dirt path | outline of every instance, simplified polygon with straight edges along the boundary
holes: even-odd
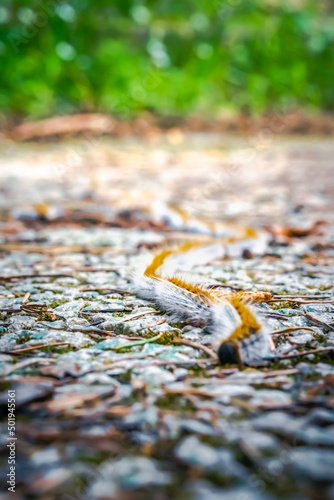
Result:
[[[16,495],[7,498],[80,499],[208,499],[269,500],[281,498],[333,499],[334,492],[332,465],[334,461],[333,360],[334,336],[333,271],[333,170],[334,144],[328,139],[241,138],[182,134],[177,131],[151,141],[95,139],[57,143],[3,143],[0,152],[1,211],[0,270],[0,348],[2,435],[7,438],[7,391],[15,391],[16,414],[15,441]],[[183,224],[190,230],[199,218],[206,229],[247,223],[268,233],[268,245],[260,256],[248,251],[195,268],[196,277],[240,289],[266,290],[285,296],[279,301],[257,307],[276,344],[276,354],[287,359],[275,360],[257,369],[217,366],[198,345],[206,340],[201,329],[174,322],[135,295],[131,277],[152,248],[190,234],[180,230]],[[9,471],[7,444],[3,444],[4,478]],[[151,339],[161,333],[159,338],[146,344],[128,345],[132,341]],[[194,346],[177,344],[175,337],[185,339]]]

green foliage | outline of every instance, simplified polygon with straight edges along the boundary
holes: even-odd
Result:
[[[54,0],[2,0],[0,8],[0,57],[1,65],[0,108],[3,113],[41,117],[57,114],[97,110],[111,113],[125,119],[147,109],[162,114],[187,114],[195,112],[210,114],[242,110],[254,113],[295,105],[311,110],[316,109],[334,110],[334,48],[334,7],[332,2],[273,0],[188,0],[181,2],[174,0],[104,0],[97,2],[90,0],[69,0],[65,3]]]

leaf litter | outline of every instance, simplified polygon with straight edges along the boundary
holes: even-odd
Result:
[[[199,140],[189,134],[180,145],[166,144],[161,137],[151,141],[104,138],[80,159],[79,165],[56,170],[58,164],[66,165],[67,151],[81,143],[60,143],[54,151],[51,145],[12,145],[10,155],[3,149],[0,158],[2,186],[0,260],[0,363],[2,390],[0,404],[6,413],[7,389],[16,389],[19,493],[24,498],[79,499],[218,498],[276,499],[281,498],[330,498],[334,491],[333,474],[334,385],[333,344],[334,307],[333,300],[333,184],[328,171],[334,147],[327,140],[281,140],[258,153],[257,163],[229,165],[237,150],[234,140],[207,135]],[[270,237],[261,256],[246,251],[194,269],[197,276],[223,288],[272,292],[273,301],[256,306],[277,347],[274,355],[261,367],[219,366],[202,329],[172,320],[135,295],[131,277],[151,250],[190,235],[153,216],[151,208],[156,194],[199,217],[269,228]],[[216,179],[222,169],[226,175],[223,182]],[[1,421],[2,435],[6,435],[6,420]]]

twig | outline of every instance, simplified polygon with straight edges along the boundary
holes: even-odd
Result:
[[[6,376],[15,371],[26,366],[37,363],[43,363],[47,361],[52,363],[57,361],[56,359],[50,358],[29,358],[31,359],[24,360],[21,362],[16,364],[12,367],[2,374],[2,376]]]
[[[211,398],[215,397],[215,394],[208,393],[207,391],[203,391],[199,389],[195,388],[187,388],[183,389],[164,389],[164,394],[178,394],[182,396],[186,396],[191,395],[201,396]]]
[[[42,321],[40,322],[39,323],[39,324],[53,330],[64,331],[66,331],[66,328],[62,327],[56,327],[52,325],[46,324]]]
[[[92,333],[97,333],[107,335],[112,337],[116,336],[115,332],[107,330],[104,330],[92,327],[86,328],[81,328],[61,327],[56,327],[52,325],[46,324],[44,322],[40,322],[43,326],[47,327],[47,328],[59,331],[63,331],[87,333],[87,334]]]
[[[282,356],[275,356],[268,358],[269,360],[280,359],[286,359],[298,357],[305,356],[312,354],[316,354],[322,352],[329,352],[334,351],[334,347],[325,347],[327,348],[322,348],[301,352],[295,354],[291,354]]]
[[[68,273],[54,273],[26,274],[18,275],[4,276],[0,276],[0,280],[9,281],[13,279],[18,279],[39,278],[55,278],[70,277],[74,277],[78,273],[88,272],[90,273],[105,272],[109,272],[118,273],[117,269],[112,268],[102,269],[91,268],[87,267],[88,268],[76,269],[72,272]]]
[[[53,346],[71,345],[72,346],[76,344],[69,342],[54,342],[56,343],[45,344],[41,344],[24,348],[10,350],[8,351],[0,351],[0,354],[21,354],[21,353],[46,347]]]
[[[150,314],[158,314],[156,313],[160,312],[155,309],[150,309],[143,312],[139,312],[127,317],[123,319],[123,322],[130,321],[144,316]]]
[[[220,364],[218,360],[217,361],[210,359],[192,359],[194,360],[180,361],[162,361],[156,364],[156,366],[166,366],[179,365],[181,366],[192,365],[207,366],[205,365],[217,366]]]
[[[201,350],[207,354],[208,356],[216,361],[218,360],[217,354],[214,351],[207,347],[199,343],[194,342],[186,339],[176,338],[172,340],[175,343],[192,347],[196,349]]]
[[[106,269],[100,268],[94,268],[87,266],[87,267],[79,269],[75,269],[73,273],[74,274],[84,272],[94,273],[103,272],[112,272],[118,274],[118,272],[116,269],[112,268],[104,268]]]
[[[16,308],[0,308],[0,312],[4,312],[7,314],[20,312],[21,311],[27,313],[31,315],[36,315],[38,316],[42,313],[48,317],[52,320],[54,320],[58,317],[59,319],[59,317],[63,318],[62,316],[58,315],[55,314],[52,310],[50,311],[47,310],[48,305],[44,304],[25,304],[24,302]]]
[[[13,280],[14,279],[18,279],[39,278],[44,278],[73,277],[74,273],[68,274],[70,273],[64,274],[60,273],[62,274],[30,274],[20,275],[4,276],[0,276],[0,280],[9,281]]]
[[[314,333],[318,333],[315,330],[309,327],[290,327],[279,330],[273,331],[269,334],[272,335],[280,335],[288,333],[295,331],[301,330],[305,330],[310,331]]]
[[[122,306],[118,307],[120,308],[106,309],[101,309],[96,312],[98,313],[109,313],[122,312],[126,312],[125,308]]]
[[[86,287],[78,289],[82,292],[91,291],[97,291],[103,294],[114,294],[127,295],[133,293],[130,291],[122,290],[122,289],[106,287],[107,288]]]
[[[307,295],[287,294],[283,294],[281,295],[274,295],[272,300],[277,299],[277,300],[294,299],[294,298],[308,300],[313,299],[317,299],[317,298],[325,300],[330,298],[330,296],[312,295]]]
[[[83,253],[87,251],[87,247],[80,245],[42,245],[34,243],[25,243],[16,242],[12,243],[4,243],[0,244],[0,251],[6,252],[21,251],[27,253],[40,253],[44,255],[48,255],[63,254],[68,252],[75,253]],[[90,247],[90,254],[100,254],[105,251],[105,247],[101,246],[99,247]],[[33,277],[38,276],[39,275],[33,275]],[[22,276],[18,276],[19,278]]]
[[[304,316],[311,322],[317,326],[319,326],[323,328],[327,331],[334,331],[334,327],[331,326],[315,318],[309,314],[308,313],[304,313],[303,316]]]
[[[272,318],[281,320],[286,321],[290,319],[289,317],[285,315],[280,313],[279,313],[270,312],[266,313],[261,314],[266,317],[270,317]]]
[[[285,298],[285,299],[278,298],[274,298],[268,301],[269,303],[274,302],[280,302],[286,300],[289,302],[293,302],[295,304],[330,304],[334,303],[334,301],[333,299],[327,300],[297,300],[293,298],[288,298],[290,299]]]
[[[227,288],[228,288],[235,291],[244,291],[241,288],[237,287],[227,284],[213,284],[208,286],[208,289]]]
[[[166,323],[166,319],[162,318],[160,319],[154,323],[148,326],[143,328],[144,329],[152,329],[152,328],[160,325]]]

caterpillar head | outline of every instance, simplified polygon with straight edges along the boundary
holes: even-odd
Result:
[[[226,341],[221,343],[219,347],[217,352],[220,363],[224,365],[227,364],[240,364],[241,361],[240,356],[239,347],[237,343],[232,341]]]
[[[233,331],[219,343],[217,351],[219,359],[222,364],[245,364],[254,366],[263,362],[263,357],[268,353],[269,347],[269,338],[262,326],[257,319],[254,312],[251,307],[246,301],[239,297],[230,297],[230,302],[234,309],[237,313],[240,321],[234,325]]]
[[[249,336],[242,339],[229,339],[221,343],[217,351],[218,357],[221,364],[243,364],[253,366],[255,366],[263,363],[263,359],[269,351],[269,343],[266,335],[262,330],[258,331],[250,329]]]
[[[221,364],[232,364],[241,362],[238,353],[238,344],[237,340],[231,339],[232,336],[235,331],[242,326],[241,318],[237,311],[229,301],[222,299],[212,307],[212,318],[211,323],[208,328],[208,333],[212,333],[212,343],[213,347],[217,352]]]

